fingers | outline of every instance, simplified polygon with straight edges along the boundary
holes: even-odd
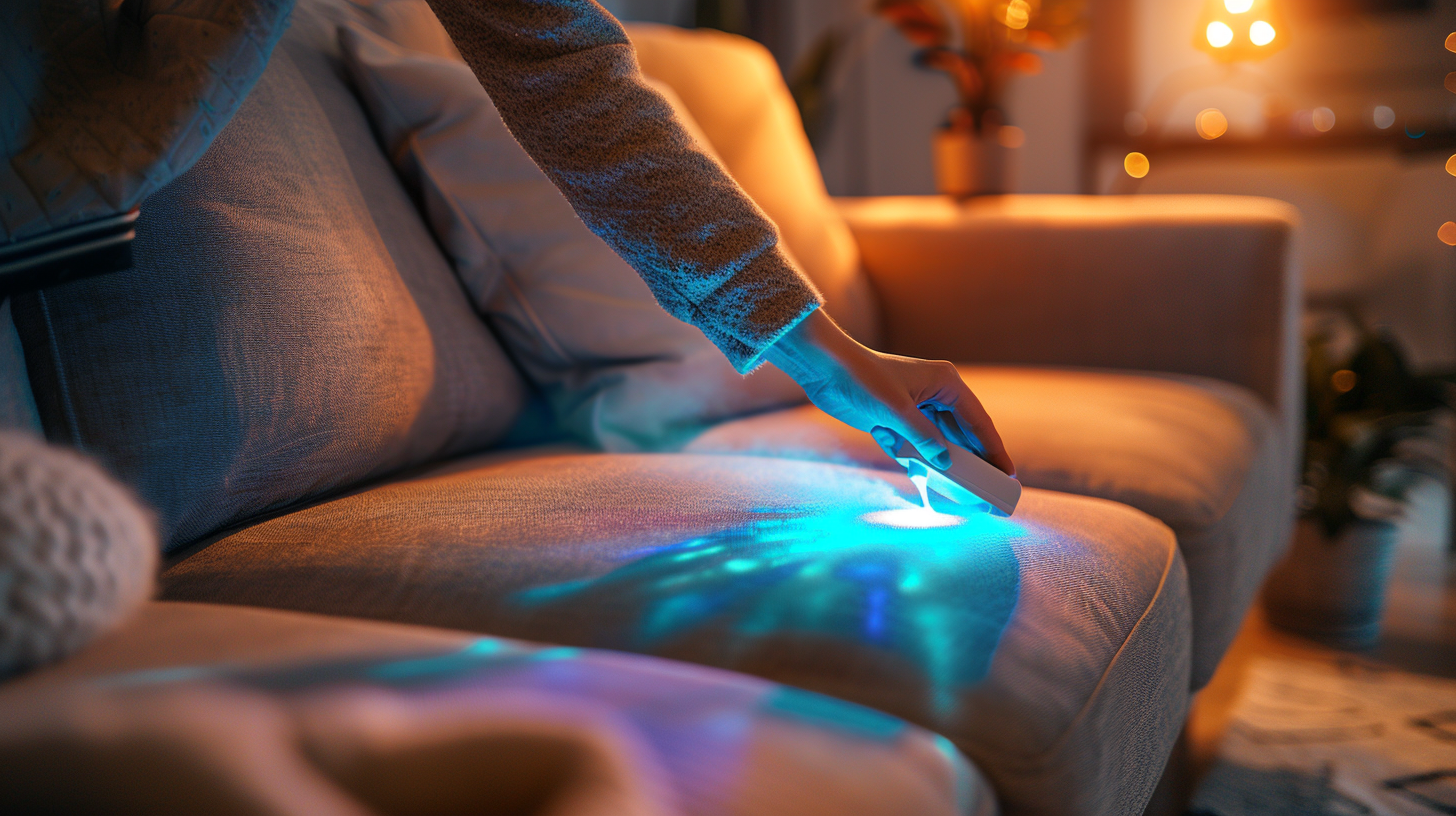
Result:
[[[900,418],[902,425],[896,430],[910,442],[927,462],[941,470],[951,467],[951,459],[945,443],[935,425],[916,407],[901,413]]]
[[[948,371],[939,384],[938,393],[927,403],[949,413],[969,444],[963,445],[1009,475],[1015,475],[1015,467],[989,415],[976,397],[952,366],[947,365]],[[960,443],[955,434],[947,432],[945,436],[955,442]]]
[[[882,449],[887,456],[894,460],[899,443],[899,436],[891,429],[881,426],[876,426],[870,430],[870,434],[874,440]]]
[[[949,442],[972,451],[984,457],[984,449],[980,442],[960,424],[952,411],[922,405],[922,409]]]
[[[975,396],[963,382],[958,384],[963,393],[959,394],[953,412],[955,418],[965,432],[974,436],[983,446],[983,457],[996,467],[1009,475],[1015,476],[1015,467],[989,415]]]

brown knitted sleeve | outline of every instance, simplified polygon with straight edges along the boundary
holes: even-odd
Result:
[[[696,147],[666,101],[643,83],[635,54],[621,25],[594,0],[427,0],[494,103],[516,139],[566,196],[586,225],[638,271],[667,312],[700,328],[742,372],[756,366],[763,351],[823,301],[819,294],[779,248],[776,227],[711,157]]]

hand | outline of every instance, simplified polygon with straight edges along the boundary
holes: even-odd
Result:
[[[767,351],[764,357],[800,383],[813,403],[827,413],[856,428],[870,433],[891,457],[900,436],[907,440],[932,464],[941,469],[951,466],[947,444],[953,443],[977,453],[1010,476],[1016,472],[990,417],[951,364],[883,354],[866,347],[847,336],[822,309],[814,311]]]

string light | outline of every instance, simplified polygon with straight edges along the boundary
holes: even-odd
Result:
[[[1266,21],[1262,20],[1258,20],[1251,25],[1249,31],[1250,40],[1257,46],[1266,46],[1273,42],[1277,35],[1276,31],[1272,25]]]
[[[1144,178],[1148,173],[1150,169],[1150,162],[1147,156],[1140,152],[1129,152],[1125,158],[1124,163],[1124,168],[1128,175],[1136,179]]]
[[[1200,112],[1195,119],[1195,129],[1199,136],[1206,140],[1214,140],[1225,134],[1228,128],[1228,121],[1225,115],[1217,108],[1209,108]]]
[[[1233,40],[1234,35],[1233,31],[1227,24],[1220,21],[1215,21],[1208,24],[1206,31],[1206,37],[1209,44],[1215,48],[1223,48],[1228,46]]]
[[[1438,238],[1444,243],[1451,246],[1456,246],[1456,222],[1447,221],[1438,230]]]

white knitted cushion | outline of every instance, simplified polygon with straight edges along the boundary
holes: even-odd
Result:
[[[124,619],[151,595],[159,551],[152,518],[128,492],[85,457],[20,433],[0,432],[0,678],[67,656]]]

